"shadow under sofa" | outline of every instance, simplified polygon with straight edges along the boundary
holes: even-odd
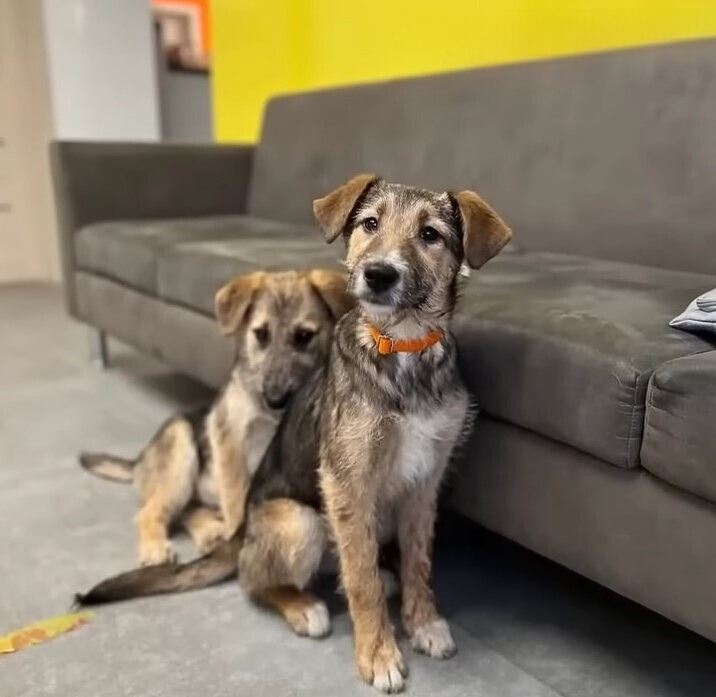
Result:
[[[716,257],[703,257],[710,243],[716,251],[716,203],[704,200],[700,191],[683,191],[678,203],[662,201],[674,163],[653,160],[654,144],[670,138],[675,163],[716,154],[706,109],[682,117],[707,140],[684,143],[683,126],[642,108],[669,107],[675,96],[660,93],[652,77],[665,71],[689,77],[694,69],[712,66],[710,82],[698,86],[698,99],[716,107],[716,42],[696,42],[687,46],[661,47],[350,88],[274,99],[268,107],[261,140],[255,147],[59,142],[51,146],[69,314],[158,358],[214,387],[226,379],[233,349],[213,326],[213,294],[229,277],[258,269],[339,267],[341,247],[325,245],[311,222],[310,201],[356,172],[376,169],[392,179],[431,186],[476,187],[514,227],[517,243],[468,279],[455,321],[461,369],[482,410],[454,472],[448,505],[470,518],[716,641],[716,444],[710,429],[716,421],[716,341],[670,329],[667,323],[697,295],[716,285]],[[649,183],[624,180],[619,164],[651,157]],[[641,127],[642,136],[627,143],[614,139],[612,116],[622,128]],[[570,101],[573,122],[555,124],[560,94]],[[544,84],[550,86],[556,106],[540,101]],[[358,121],[354,115],[368,102],[376,109]],[[661,217],[650,230],[651,198]],[[532,170],[526,173],[519,152],[531,154]],[[502,138],[503,159],[495,160],[495,138]],[[587,139],[592,169],[582,169]],[[631,231],[623,220],[648,218]],[[594,93],[608,105],[595,113]],[[585,186],[584,179],[599,175],[598,186]],[[701,236],[681,234],[686,223]]]

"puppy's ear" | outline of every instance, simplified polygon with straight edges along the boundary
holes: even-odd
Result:
[[[356,176],[324,197],[314,200],[313,209],[315,217],[321,228],[328,243],[333,242],[342,232],[355,205],[368,188],[379,179],[375,174],[361,174]]]
[[[353,306],[353,300],[347,292],[347,278],[343,273],[325,270],[313,270],[308,273],[308,281],[327,307],[336,321]]]
[[[215,312],[221,333],[227,335],[235,333],[239,328],[250,310],[258,290],[264,285],[266,274],[262,272],[257,272],[252,274],[235,278],[219,289],[215,296]]]
[[[471,191],[462,191],[451,195],[460,213],[463,227],[463,243],[466,261],[471,268],[477,269],[497,254],[512,237],[512,231],[492,208],[477,194]]]

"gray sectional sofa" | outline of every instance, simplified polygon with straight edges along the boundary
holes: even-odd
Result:
[[[59,142],[52,145],[68,310],[73,316],[162,359],[212,386],[223,382],[230,362],[230,344],[219,336],[212,321],[212,297],[218,286],[232,275],[256,269],[337,265],[340,250],[325,246],[312,221],[311,200],[359,171],[375,171],[390,179],[433,188],[476,188],[514,228],[516,244],[470,278],[460,302],[456,325],[463,373],[481,406],[481,415],[456,469],[448,505],[476,521],[711,638],[716,633],[716,341],[670,329],[667,323],[695,296],[716,285],[716,40],[455,73],[278,98],[269,103],[259,144],[233,147]]]

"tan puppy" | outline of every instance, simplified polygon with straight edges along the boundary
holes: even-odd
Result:
[[[286,403],[308,374],[325,360],[334,324],[349,306],[344,276],[336,272],[316,270],[308,272],[256,273],[234,279],[218,291],[214,305],[221,333],[235,337],[237,357],[229,380],[211,405],[175,416],[165,423],[136,459],[130,460],[102,454],[81,454],[80,463],[93,474],[118,481],[135,482],[141,507],[137,518],[140,565],[158,565],[174,559],[169,539],[169,526],[176,521],[186,529],[201,552],[213,550],[219,540],[231,538],[243,518],[245,496],[251,478],[275,432]]]

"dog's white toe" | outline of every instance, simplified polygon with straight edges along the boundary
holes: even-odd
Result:
[[[448,623],[443,618],[439,618],[420,627],[415,630],[411,638],[411,644],[416,651],[426,654],[434,658],[443,659],[453,656],[457,650]]]
[[[376,671],[373,678],[373,686],[378,689],[386,693],[394,693],[401,692],[405,686],[405,679],[397,663],[387,666],[382,670]]]
[[[318,600],[315,604],[305,609],[303,612],[306,622],[306,635],[312,638],[319,638],[324,637],[330,633],[331,629],[331,623],[328,609],[324,602]]]

